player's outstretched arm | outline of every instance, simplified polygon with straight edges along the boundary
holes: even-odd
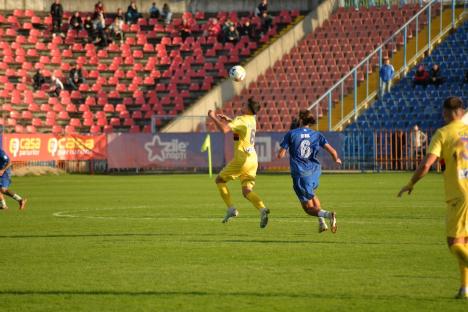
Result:
[[[421,162],[416,170],[408,184],[401,188],[401,189],[398,194],[398,197],[400,197],[405,193],[411,194],[412,190],[413,192],[414,185],[428,173],[431,167],[435,162],[439,158],[435,155],[430,153],[425,156],[425,157]]]
[[[231,131],[230,127],[224,122],[221,120],[225,120],[228,121],[228,120],[224,118],[220,119],[212,110],[208,110],[208,115],[213,121],[219,130],[224,133],[227,133]]]
[[[338,155],[336,151],[331,145],[327,143],[327,144],[324,145],[324,149],[329,153],[335,162],[336,164],[341,165],[342,163],[341,159],[338,156]]]
[[[278,151],[277,158],[278,160],[284,158],[286,156],[287,150],[283,148],[280,148],[279,153]]]
[[[217,114],[216,116],[221,120],[223,121],[230,122],[233,120],[233,119],[224,114]]]

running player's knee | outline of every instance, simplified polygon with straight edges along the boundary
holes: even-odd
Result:
[[[314,205],[313,201],[311,200],[307,201],[309,202],[302,202],[302,207],[305,213],[312,216],[317,216],[320,209]]]
[[[219,176],[217,176],[215,180],[216,185],[217,184],[222,183],[227,183]]]
[[[3,187],[1,187],[0,190],[1,193],[6,193],[8,189]]]
[[[245,198],[247,198],[248,194],[252,191],[250,188],[243,187],[242,189],[242,193]]]
[[[450,247],[451,252],[454,254],[461,260],[466,264],[468,265],[468,245],[466,245],[462,243],[454,243],[456,244],[452,244]]]

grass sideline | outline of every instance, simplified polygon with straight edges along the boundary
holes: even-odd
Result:
[[[18,212],[14,202],[9,201],[10,211],[0,212],[0,311],[241,311],[467,311],[467,303],[451,299],[459,286],[457,266],[445,245],[443,189],[441,175],[431,174],[420,183],[411,197],[397,199],[396,194],[400,186],[407,182],[410,174],[323,175],[318,193],[324,208],[336,210],[338,218],[338,234],[317,233],[316,221],[303,213],[293,193],[289,175],[259,175],[256,189],[272,211],[270,225],[264,230],[259,229],[257,212],[241,196],[238,182],[230,183],[240,216],[228,224],[221,224],[224,208],[213,182],[205,175],[102,176],[74,175],[14,178],[12,188],[29,199],[27,211]]]

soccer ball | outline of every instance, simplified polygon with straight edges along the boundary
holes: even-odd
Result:
[[[237,66],[233,66],[229,71],[229,77],[235,81],[239,82],[245,79],[246,75],[246,70],[241,66],[239,65],[235,65]]]

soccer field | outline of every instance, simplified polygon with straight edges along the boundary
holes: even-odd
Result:
[[[324,209],[336,210],[338,219],[338,233],[317,233],[317,220],[305,215],[297,202],[288,175],[259,175],[256,189],[271,210],[270,224],[263,230],[259,228],[257,211],[240,195],[239,183],[231,183],[231,190],[240,213],[238,218],[227,224],[221,224],[225,209],[212,180],[203,175],[100,176],[73,175],[54,177],[36,177],[14,178],[12,188],[29,199],[28,210],[19,213],[14,202],[8,201],[11,210],[0,212],[0,311],[322,311],[468,311],[467,303],[452,299],[459,287],[458,268],[445,243],[442,176],[431,174],[417,185],[413,196],[396,199],[399,188],[408,181],[410,174],[350,174],[346,175],[323,175],[319,194]]]

